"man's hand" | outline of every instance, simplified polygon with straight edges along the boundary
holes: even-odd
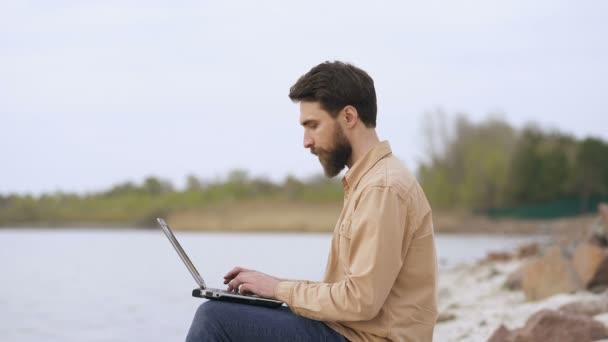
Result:
[[[259,272],[239,267],[235,267],[224,276],[224,284],[228,284],[227,290],[243,293],[251,293],[266,298],[275,299],[274,294],[275,289],[278,283],[281,282],[281,279]]]

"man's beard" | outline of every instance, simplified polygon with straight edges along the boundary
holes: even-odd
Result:
[[[340,126],[336,124],[336,127],[334,135],[334,146],[331,150],[327,150],[320,148],[311,149],[311,153],[317,155],[327,177],[331,178],[339,174],[343,170],[351,156],[352,152],[352,147],[342,130]]]

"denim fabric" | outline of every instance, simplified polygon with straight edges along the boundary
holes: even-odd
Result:
[[[273,308],[268,308],[242,304],[214,301],[210,300],[200,305],[195,315],[186,340],[188,342],[213,341],[232,341],[236,342],[259,341],[269,342],[276,341],[326,341],[347,342],[348,340],[322,322],[309,319],[293,314],[287,307]]]

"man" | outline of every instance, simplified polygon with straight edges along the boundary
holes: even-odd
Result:
[[[196,314],[188,336],[189,341],[213,340],[242,341],[431,341],[437,314],[436,294],[437,267],[431,211],[422,189],[414,178],[391,152],[388,142],[380,142],[375,130],[377,105],[373,81],[367,73],[351,65],[338,62],[325,62],[315,67],[299,79],[290,90],[289,98],[300,104],[300,122],[304,129],[304,146],[318,157],[328,178],[335,176],[346,166],[350,168],[342,180],[344,188],[344,206],[334,230],[325,276],[323,282],[295,281],[281,279],[252,270],[237,267],[226,274],[225,279],[228,289],[284,301],[290,308],[271,309],[210,301],[202,304]]]

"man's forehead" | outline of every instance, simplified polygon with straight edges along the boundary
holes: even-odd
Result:
[[[328,113],[322,109],[319,102],[306,102],[302,101],[304,102],[300,102],[300,124],[304,124],[308,121],[318,121],[323,119],[329,117]]]

